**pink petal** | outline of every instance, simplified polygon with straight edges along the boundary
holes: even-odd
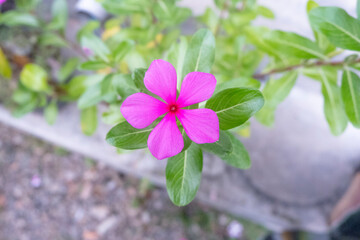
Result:
[[[207,143],[211,143],[215,142],[219,140],[219,122],[218,118],[216,114],[213,110],[207,109],[194,109],[190,110],[180,109],[177,116],[184,128],[187,134],[191,140],[199,144]]]
[[[153,61],[150,66],[145,75],[144,82],[147,89],[151,92],[159,96],[169,104],[175,103],[177,90],[176,88],[177,84],[177,76],[175,68],[170,63],[160,59]]]
[[[191,72],[186,75],[182,84],[180,93],[179,97],[177,101],[180,107],[184,107],[207,100],[211,97],[215,89],[216,85],[216,79],[212,74],[200,72]]]
[[[148,140],[148,145],[149,149],[153,156],[160,160],[166,158],[174,156],[181,152],[184,146],[183,137],[177,126],[176,122],[176,118],[175,114],[168,113],[165,117],[154,129],[150,134]]]
[[[120,110],[125,119],[134,127],[139,129],[144,128],[148,126],[156,119],[163,114],[167,112],[167,105],[159,100],[155,98],[144,93],[136,93],[126,98],[121,107]]]

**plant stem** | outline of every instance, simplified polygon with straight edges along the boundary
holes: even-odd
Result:
[[[302,63],[288,66],[279,68],[275,68],[266,72],[262,73],[258,73],[253,75],[253,78],[258,79],[264,79],[264,78],[273,74],[291,71],[294,70],[301,68],[310,68],[314,67],[331,66],[338,66],[351,65],[356,63],[360,63],[360,57],[359,59],[355,59],[351,61],[347,61],[343,60],[339,61],[329,61],[319,60],[312,63]]]
[[[219,14],[219,19],[216,26],[214,31],[214,35],[215,37],[219,34],[220,30],[220,28],[222,21],[225,17],[225,15],[228,10],[229,5],[229,1],[225,1],[221,9],[220,16]]]
[[[88,57],[84,52],[80,46],[76,43],[63,36],[59,34],[58,35],[59,37],[68,44],[68,46],[72,49],[81,57],[85,59],[88,59]]]

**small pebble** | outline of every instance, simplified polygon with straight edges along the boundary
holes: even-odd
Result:
[[[105,220],[97,227],[97,231],[96,232],[101,236],[103,236],[105,234],[118,223],[119,219],[113,215]]]
[[[97,205],[99,206],[96,206],[90,209],[90,215],[97,219],[97,220],[101,220],[108,216],[109,212],[109,210],[106,206],[102,205]]]
[[[92,231],[85,230],[82,235],[84,240],[97,240],[99,237],[97,233]]]
[[[141,216],[141,221],[145,224],[146,224],[150,223],[151,219],[150,214],[146,211],[142,213]]]
[[[227,216],[223,214],[221,215],[220,215],[218,219],[218,223],[222,226],[225,226],[228,222],[229,220]]]

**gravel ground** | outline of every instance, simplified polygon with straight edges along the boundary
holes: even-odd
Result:
[[[227,228],[237,222],[233,217],[217,212],[195,202],[184,208],[175,207],[169,200],[165,190],[153,187],[148,181],[135,179],[128,176],[124,176],[115,171],[77,154],[70,153],[0,124],[0,240],[63,240],[82,239],[86,240],[109,239],[139,240],[154,239],[158,240],[207,239],[229,239]],[[255,225],[242,221],[241,223],[245,228],[245,239],[255,239],[265,231]]]

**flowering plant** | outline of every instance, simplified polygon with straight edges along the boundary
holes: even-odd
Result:
[[[17,118],[37,109],[43,109],[44,118],[53,125],[62,103],[76,102],[81,114],[81,129],[87,135],[91,135],[96,131],[100,109],[105,109],[101,114],[101,121],[114,127],[107,133],[106,142],[118,148],[130,150],[148,148],[157,159],[168,158],[166,172],[167,189],[171,200],[178,205],[186,205],[194,198],[200,183],[203,162],[203,151],[213,153],[231,166],[243,169],[249,168],[251,164],[249,155],[236,134],[249,136],[250,119],[253,115],[261,123],[267,126],[273,126],[277,106],[286,99],[300,74],[315,80],[321,85],[324,102],[324,113],[331,132],[335,135],[341,135],[350,123],[355,127],[360,128],[360,79],[356,73],[360,68],[360,59],[356,53],[360,50],[360,20],[351,16],[342,9],[335,7],[321,7],[312,0],[306,5],[310,24],[314,34],[314,40],[295,33],[270,29],[252,25],[253,20],[259,17],[274,18],[274,14],[267,8],[259,5],[253,0],[213,0],[218,11],[209,8],[199,17],[193,19],[191,9],[179,6],[176,0],[103,0],[99,1],[107,12],[113,16],[103,23],[96,20],[87,21],[72,39],[70,30],[74,27],[68,23],[68,8],[66,0],[54,0],[50,19],[35,13],[36,9],[43,6],[40,0],[15,0],[16,9],[8,10],[8,6],[13,6],[12,0],[0,0],[1,9],[8,11],[0,13],[0,86],[8,85],[12,90],[12,102],[4,101]],[[200,28],[191,30],[193,34],[185,35],[183,22]],[[355,52],[344,57],[344,50],[350,50]],[[336,78],[341,72],[341,82]],[[261,62],[267,65],[261,70]],[[13,50],[14,42],[19,49]],[[21,35],[21,41],[15,41]]]
[[[124,101],[121,107],[121,112],[125,119],[135,128],[144,128],[150,125],[156,119],[162,115],[166,114],[156,127],[151,132],[148,139],[148,146],[152,154],[158,159],[162,159],[174,156],[181,152],[184,147],[184,142],[183,137],[177,126],[176,117],[181,122],[184,130],[190,139],[198,144],[213,143],[219,140],[219,121],[215,112],[209,109],[183,109],[208,99],[215,90],[216,80],[214,76],[210,74],[198,72],[192,72],[187,74],[182,85],[178,99],[176,99],[176,90],[177,82],[175,68],[169,63],[162,60],[154,60],[145,74],[144,81],[146,87],[151,93],[156,94],[166,101],[165,103],[151,96],[144,93],[137,93],[130,96]]]

